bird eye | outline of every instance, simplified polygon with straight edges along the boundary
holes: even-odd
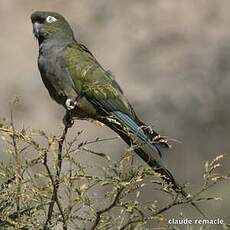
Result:
[[[48,16],[46,19],[47,22],[50,23],[57,21],[57,19],[56,18],[52,16]]]

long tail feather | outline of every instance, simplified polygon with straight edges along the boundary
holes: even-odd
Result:
[[[181,194],[184,198],[189,199],[189,194],[176,182],[175,178],[174,178],[169,170],[165,168],[159,166],[159,168],[154,170],[164,176],[163,179],[167,183],[171,183],[172,185],[173,190]],[[204,212],[193,202],[190,202],[190,203],[202,216],[206,218],[206,216]]]
[[[158,143],[150,141],[159,136],[154,130],[150,130],[146,129],[144,123],[138,120],[135,120],[128,115],[123,113],[119,111],[116,111],[111,113],[115,117],[115,122],[111,121],[111,119],[101,119],[100,121],[108,126],[113,130],[130,146],[134,144],[138,138],[140,146],[139,144],[134,150],[138,155],[141,158],[155,171],[163,176],[162,178],[166,183],[171,184],[174,191],[181,194],[185,198],[189,199],[188,194],[176,181],[169,170],[164,167],[162,162],[160,158],[161,154],[159,147],[168,147],[167,141],[163,138],[159,138],[160,142]],[[200,209],[193,201],[191,204],[202,216],[206,217],[204,213]],[[142,142],[140,145],[140,140]]]

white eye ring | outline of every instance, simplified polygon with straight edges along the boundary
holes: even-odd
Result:
[[[57,19],[55,17],[51,16],[47,16],[46,20],[49,24],[50,23],[57,21]]]

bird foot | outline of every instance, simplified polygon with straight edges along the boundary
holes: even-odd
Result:
[[[72,116],[71,111],[67,110],[65,116],[63,118],[63,123],[67,128],[71,128],[73,126],[74,122],[74,120]]]
[[[78,104],[77,101],[78,100],[74,100],[70,98],[68,98],[65,103],[67,110],[70,111],[76,108],[77,104]]]

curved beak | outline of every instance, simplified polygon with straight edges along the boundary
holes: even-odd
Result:
[[[37,22],[34,22],[33,25],[33,33],[37,39],[38,37],[39,39],[39,34],[41,26],[41,24]]]

